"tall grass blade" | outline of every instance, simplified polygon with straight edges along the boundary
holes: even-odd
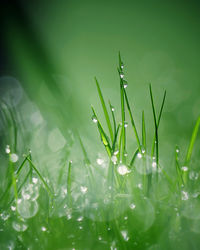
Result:
[[[97,126],[100,134],[101,140],[105,147],[109,157],[113,156],[112,155],[111,148],[108,137],[105,132],[97,116],[93,107],[92,108],[93,114],[96,118],[97,122]]]
[[[112,116],[113,121],[114,133],[114,137],[115,139],[117,129],[116,125],[116,121],[114,112],[114,108],[111,104],[109,100],[109,104]]]
[[[107,125],[110,135],[111,140],[113,143],[113,132],[110,120],[107,109],[105,103],[100,87],[98,82],[96,78],[95,79],[95,80],[99,96],[101,103],[104,113],[105,119],[106,119]]]
[[[145,122],[144,111],[142,111],[142,144],[144,148],[146,154],[146,131]]]
[[[139,151],[139,149],[136,149],[136,151],[134,153],[130,163],[130,166],[133,166],[135,160]]]
[[[47,183],[44,179],[39,171],[30,159],[31,158],[27,157],[28,162],[29,162],[34,170],[37,174],[40,179],[44,185],[46,189],[53,198],[54,195]]]
[[[157,124],[157,128],[159,128],[159,126],[163,110],[164,104],[165,104],[166,94],[166,90],[165,90],[161,106],[158,118]],[[152,145],[152,157],[154,155],[155,145],[156,135],[154,135],[154,139]]]
[[[136,127],[133,117],[129,103],[128,98],[128,97],[125,90],[124,89],[125,97],[125,98],[129,114],[131,121],[131,122],[134,132],[138,146],[139,151],[141,152],[141,145],[138,133]]]
[[[67,180],[67,187],[68,199],[69,205],[71,208],[72,203],[71,190],[71,173],[72,161],[69,161],[68,171]]]

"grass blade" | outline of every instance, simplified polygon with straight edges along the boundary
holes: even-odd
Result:
[[[114,112],[114,108],[111,104],[109,100],[109,104],[112,116],[113,120],[114,132],[114,137],[115,139],[117,129],[116,126],[116,121]]]
[[[153,114],[155,129],[155,140],[154,142],[156,146],[156,165],[157,165],[156,167],[158,168],[159,159],[158,144],[158,131],[157,122],[155,108],[153,97],[151,85],[150,83],[149,88],[151,101]]]
[[[113,132],[110,120],[107,109],[105,103],[100,87],[98,82],[96,78],[95,79],[95,80],[99,96],[101,103],[104,113],[108,128],[110,135],[110,137],[113,144]]]
[[[141,152],[141,146],[140,141],[136,127],[133,117],[129,103],[127,93],[126,95],[126,91],[124,91],[125,95],[125,98],[128,110],[130,116],[131,122],[134,132],[138,146],[139,151]]]
[[[100,134],[101,140],[105,147],[109,157],[113,156],[112,155],[111,148],[108,137],[103,129],[103,128],[97,116],[93,107],[92,108],[93,114],[96,118],[97,122],[97,126]]]
[[[117,139],[119,132],[120,125],[118,125],[115,135],[112,147],[112,153],[114,153],[115,152],[115,148],[117,140]]]
[[[39,171],[30,159],[31,158],[27,157],[28,162],[32,165],[31,166],[37,174],[40,179],[49,193],[52,197],[54,196],[53,192],[52,192],[47,183],[42,176]]]
[[[192,135],[191,137],[189,146],[187,152],[185,160],[185,163],[186,165],[190,163],[188,162],[190,162],[193,150],[194,144],[196,140],[197,134],[199,129],[200,123],[200,117],[198,117],[197,122],[196,120],[195,126],[193,130]]]
[[[144,148],[146,154],[146,130],[145,123],[144,110],[142,113],[142,144]]]
[[[159,126],[162,114],[165,101],[166,97],[166,92],[165,90],[164,94],[160,110],[158,118],[157,127],[158,129],[159,127]],[[154,135],[154,139],[152,145],[152,157],[154,155],[155,145],[156,135]]]
[[[67,180],[67,189],[68,199],[69,205],[71,208],[72,203],[71,190],[71,171],[72,161],[69,161],[68,171]]]
[[[130,163],[130,166],[133,166],[134,162],[139,151],[139,149],[136,149],[136,150],[133,155],[132,159]]]

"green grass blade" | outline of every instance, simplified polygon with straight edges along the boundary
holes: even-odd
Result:
[[[112,147],[112,153],[114,153],[116,145],[117,139],[119,132],[120,125],[118,125],[115,135]]]
[[[200,122],[200,116],[199,116],[195,124],[192,134],[190,141],[190,142],[187,152],[185,160],[185,163],[186,165],[190,163],[188,162],[190,162],[193,150],[194,144],[196,140],[197,134],[199,130]]]
[[[90,161],[88,155],[86,151],[81,138],[79,134],[78,133],[78,137],[81,147],[84,157],[85,163],[89,165],[90,164],[92,163]]]
[[[105,147],[109,157],[113,156],[112,155],[111,148],[108,137],[105,132],[97,116],[93,107],[92,106],[93,115],[96,117],[97,121],[97,126],[100,134],[101,140]]]
[[[40,179],[51,196],[53,197],[54,195],[47,183],[44,179],[39,171],[30,159],[31,158],[27,157],[28,162],[29,162],[34,170],[37,174]]]
[[[155,108],[153,97],[151,85],[150,83],[149,88],[151,101],[153,114],[155,129],[155,142],[154,140],[156,147],[156,163],[158,169],[159,159],[158,144],[158,131],[157,122]]]
[[[133,117],[129,103],[127,93],[126,95],[126,91],[124,91],[125,95],[125,98],[129,114],[131,121],[131,122],[134,132],[138,146],[139,151],[141,152],[141,146],[140,141],[136,127]]]
[[[183,178],[182,173],[179,162],[179,154],[180,150],[178,146],[176,146],[175,149],[175,161],[176,169],[178,178],[179,190],[181,186],[181,184],[184,184],[184,182]]]
[[[146,154],[146,131],[145,122],[144,111],[142,111],[142,144],[144,148]]]
[[[109,100],[109,104],[112,116],[113,121],[114,133],[114,137],[115,139],[117,129],[116,125],[116,121],[114,112],[114,108],[111,104]]]
[[[96,78],[95,79],[95,80],[99,96],[103,110],[104,114],[107,124],[110,135],[111,140],[113,143],[113,132],[110,120],[107,109],[105,103],[100,87],[98,82]]]
[[[136,151],[134,153],[130,163],[130,166],[133,166],[135,160],[139,151],[139,149],[136,149]]]
[[[163,110],[163,109],[165,102],[166,96],[166,92],[165,90],[164,94],[160,110],[157,123],[157,128],[159,128],[159,126]],[[154,155],[155,145],[156,135],[154,135],[154,139],[152,145],[152,155]]]
[[[122,146],[121,144],[122,148],[122,162],[125,162],[125,154],[124,156],[126,149],[126,138],[125,121],[125,113],[124,96],[124,92],[125,92],[122,79],[120,77],[120,88],[121,104],[121,111],[122,127],[121,140]]]

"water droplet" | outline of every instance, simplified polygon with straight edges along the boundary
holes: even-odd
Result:
[[[99,157],[96,161],[98,165],[102,165],[104,162],[104,160],[100,158]]]
[[[123,69],[124,68],[124,64],[122,62],[120,68]]]
[[[11,206],[11,210],[14,211],[16,211],[16,207],[15,206]]]
[[[128,126],[128,122],[125,121],[124,123],[124,127],[127,128]]]
[[[37,201],[34,200],[34,201],[22,199],[22,200],[18,205],[18,211],[20,215],[24,218],[30,218],[36,215],[36,214],[38,210],[38,205]]]
[[[124,89],[128,87],[128,82],[125,80],[123,80],[123,85]]]
[[[152,172],[158,171],[157,170],[157,164],[155,160],[152,160],[152,158],[150,156],[141,154],[142,153],[138,153],[136,158],[134,162],[134,165],[137,172],[143,175],[146,175]]]
[[[83,194],[87,193],[88,189],[86,186],[81,186],[80,189]]]
[[[117,155],[119,152],[119,150],[116,150],[114,153],[114,155]]]
[[[77,221],[81,222],[81,220],[82,222],[84,218],[85,217],[81,216],[77,218]]]
[[[27,223],[26,225],[23,221],[19,220],[20,221],[13,221],[12,225],[13,229],[19,232],[23,232],[26,231],[27,227],[28,229]]]
[[[33,176],[32,181],[35,185],[36,184],[38,183],[38,178],[34,177]]]
[[[18,161],[18,157],[19,158],[17,154],[14,153],[10,155],[10,161],[14,163]]]
[[[111,161],[115,164],[117,163],[117,159],[116,155],[114,155],[111,157]]]
[[[176,152],[179,153],[179,149],[176,149]]]
[[[97,121],[98,121],[96,116],[94,114],[92,117],[92,121],[95,123],[97,123]]]
[[[125,241],[128,241],[129,239],[128,232],[126,230],[122,230],[121,233],[121,234]]]
[[[136,206],[133,202],[131,205],[130,203],[130,207],[129,205],[130,209],[133,209],[131,210],[135,209]]]
[[[137,156],[137,158],[141,159],[142,158],[142,154],[140,153],[138,153]]]
[[[189,174],[189,178],[192,180],[197,180],[199,176],[199,173],[194,171],[190,171]]]
[[[100,240],[101,242],[102,238],[101,235],[100,237],[99,235],[98,240]]]
[[[184,200],[188,200],[189,198],[189,196],[188,192],[184,191],[182,191],[181,194],[181,199]]]
[[[122,71],[120,74],[120,78],[123,79],[124,77],[124,73]]]
[[[156,169],[157,165],[158,164],[154,161],[153,160],[152,165],[153,169]]]
[[[142,183],[140,183],[136,186],[140,189],[142,189]]]
[[[23,199],[28,200],[36,200],[38,198],[39,194],[39,190],[37,185],[35,184],[29,183],[31,184],[27,184],[24,188],[23,186],[22,193],[22,195]]]
[[[79,229],[82,230],[84,228],[81,226],[79,226]]]
[[[125,215],[124,220],[127,220],[128,218],[128,216],[126,216]]]
[[[41,227],[41,231],[45,232],[46,230],[47,232],[47,228],[43,226]]]
[[[5,149],[6,154],[9,154],[10,152],[10,146],[8,144]]]
[[[1,213],[0,216],[2,219],[3,220],[5,221],[8,220],[9,216],[10,218],[10,214],[8,214],[8,213],[4,211],[4,212]]]
[[[181,170],[185,172],[188,171],[188,167],[187,166],[183,166],[182,165]]]
[[[118,173],[121,175],[125,175],[131,172],[127,167],[126,165],[119,165],[117,169]]]

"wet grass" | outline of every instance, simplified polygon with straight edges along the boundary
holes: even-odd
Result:
[[[161,166],[159,151],[159,128],[166,98],[166,90],[164,93],[161,105],[157,116],[153,93],[151,84],[149,89],[154,125],[154,129],[152,141],[147,143],[147,124],[145,120],[145,111],[141,115],[141,137],[139,134],[128,97],[128,84],[125,79],[124,66],[119,52],[119,64],[118,68],[120,91],[120,121],[116,120],[116,111],[109,100],[106,104],[99,82],[95,79],[99,99],[107,128],[103,127],[98,115],[92,105],[92,119],[97,128],[101,143],[107,154],[107,158],[99,158],[94,163],[90,158],[81,135],[75,134],[77,141],[81,148],[83,161],[78,164],[73,162],[67,157],[63,162],[56,182],[44,174],[44,169],[39,169],[31,152],[26,153],[23,159],[16,159],[18,131],[14,112],[3,102],[1,113],[5,126],[9,126],[11,132],[10,147],[6,147],[6,171],[4,183],[1,187],[0,206],[0,249],[115,249],[198,249],[200,229],[200,199],[199,168],[194,169],[192,162],[193,151],[200,126],[200,117],[198,118],[191,136],[186,155],[181,155],[179,146],[175,148],[173,172],[168,172],[168,166]],[[127,127],[130,122],[133,138],[137,145],[135,149],[127,147]],[[151,145],[150,150],[147,145]],[[75,174],[78,169],[79,174]]]

